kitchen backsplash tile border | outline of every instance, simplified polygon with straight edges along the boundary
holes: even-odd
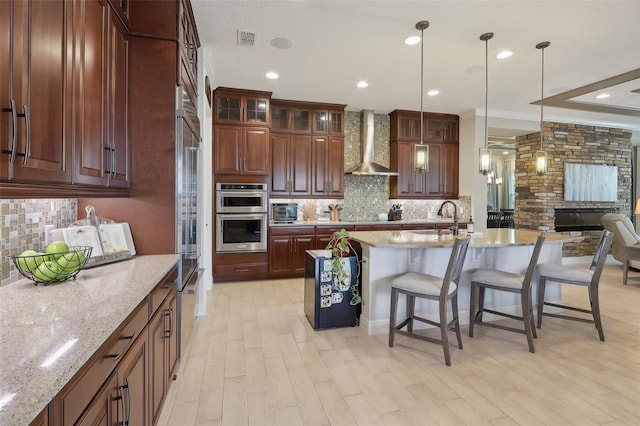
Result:
[[[66,227],[77,220],[77,199],[0,199],[0,211],[1,215],[0,232],[0,286],[8,284],[15,281],[21,277],[8,256],[17,255],[28,249],[39,251],[45,249],[45,225],[52,225],[56,228]]]

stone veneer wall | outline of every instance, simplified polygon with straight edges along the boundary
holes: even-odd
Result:
[[[389,192],[390,178],[385,176],[362,176],[344,175],[344,199],[336,200],[320,199],[297,199],[288,201],[298,203],[300,208],[303,204],[310,203],[315,204],[317,212],[325,211],[333,201],[343,205],[341,219],[347,221],[367,221],[376,220],[379,213],[387,213],[392,204],[400,203],[404,208],[403,219],[415,219],[426,218],[426,211],[437,210],[443,200],[399,200],[389,199]],[[356,111],[345,111],[345,171],[361,162],[361,113]],[[374,114],[374,139],[375,161],[379,164],[389,167],[390,163],[390,120],[388,114]],[[461,219],[467,219],[470,211],[471,199],[463,196],[458,200],[453,200],[458,206]],[[281,202],[286,200],[276,200]]]
[[[600,207],[617,209],[622,214],[629,215],[631,211],[632,182],[631,165],[631,132],[620,129],[561,123],[545,122],[543,148],[548,154],[548,172],[546,176],[537,176],[535,172],[535,151],[540,148],[540,132],[518,137],[516,145],[516,198],[514,222],[517,228],[538,229],[545,227],[554,230],[554,208],[593,208]],[[564,162],[591,164],[612,165],[618,166],[618,202],[564,202]],[[565,244],[563,251],[563,256],[586,256],[593,255],[602,231],[582,232],[584,242]]]
[[[0,199],[0,210],[2,219],[0,225],[0,285],[6,285],[22,277],[7,256],[17,255],[28,249],[42,251],[45,247],[44,225],[52,225],[56,228],[66,227],[77,220],[77,199]]]

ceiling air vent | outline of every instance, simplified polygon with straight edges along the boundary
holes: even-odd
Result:
[[[255,33],[251,32],[237,30],[237,44],[241,46],[250,46],[248,47],[254,46],[255,40]]]

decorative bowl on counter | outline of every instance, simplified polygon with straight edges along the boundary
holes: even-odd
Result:
[[[34,284],[46,284],[63,281],[71,279],[75,279],[79,271],[83,269],[91,255],[92,250],[92,246],[75,246],[64,252],[40,254],[34,255],[25,255],[9,256],[12,260],[17,270],[26,278],[34,282]]]

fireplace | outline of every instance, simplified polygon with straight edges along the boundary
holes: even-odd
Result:
[[[604,215],[608,213],[616,213],[618,209],[612,208],[556,208],[554,225],[557,232],[570,231],[580,231],[603,230],[601,220]]]

